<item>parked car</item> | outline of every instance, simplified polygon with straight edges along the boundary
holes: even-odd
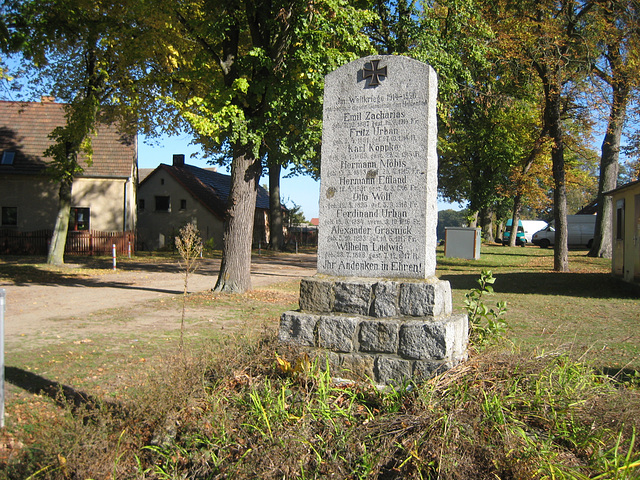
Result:
[[[568,246],[585,246],[590,248],[593,242],[595,227],[596,215],[567,215]],[[549,225],[548,227],[535,233],[532,238],[533,244],[543,248],[547,248],[555,243],[555,229],[553,225]]]
[[[548,226],[547,222],[540,220],[521,220],[524,228],[525,237],[528,243],[532,243],[532,238],[534,234],[540,230],[542,230]]]

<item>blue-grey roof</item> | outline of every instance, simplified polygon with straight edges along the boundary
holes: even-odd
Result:
[[[221,218],[225,216],[227,200],[229,195],[231,184],[231,176],[210,170],[189,165],[175,166],[160,164],[156,170],[161,169],[167,172],[198,200],[206,207]],[[269,210],[269,193],[262,187],[258,185],[256,204],[256,208]],[[153,175],[151,174],[140,183],[143,184]]]

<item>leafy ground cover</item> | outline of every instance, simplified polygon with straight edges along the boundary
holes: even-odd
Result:
[[[8,401],[1,478],[148,479],[170,478],[440,478],[444,479],[633,478],[640,476],[640,451],[636,437],[640,421],[640,351],[636,333],[640,319],[640,297],[636,288],[612,278],[607,260],[586,258],[583,251],[571,252],[571,273],[553,274],[551,250],[483,246],[481,261],[444,258],[439,251],[437,275],[451,282],[455,309],[464,307],[465,294],[475,287],[483,269],[493,271],[495,295],[482,298],[490,306],[506,300],[509,331],[498,344],[473,348],[469,361],[422,385],[383,390],[364,384],[333,384],[323,364],[274,341],[280,312],[297,307],[297,282],[289,282],[239,295],[200,293],[187,296],[187,306],[210,307],[213,315],[235,320],[236,328],[212,331],[209,324],[185,317],[185,350],[179,353],[178,330],[135,330],[133,320],[141,309],[175,308],[182,300],[156,300],[134,308],[107,310],[96,316],[114,321],[112,335],[51,340],[45,347],[16,342],[7,354]]]

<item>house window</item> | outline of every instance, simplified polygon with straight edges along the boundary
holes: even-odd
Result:
[[[17,226],[17,207],[2,207],[1,214],[1,226]]]
[[[187,206],[187,200],[185,199],[181,199],[180,202],[180,210],[186,210]]]
[[[80,208],[72,207],[70,214],[69,225],[69,229],[75,231],[88,231],[90,228],[90,208]]]
[[[0,163],[2,165],[13,165],[14,160],[15,156],[15,152],[13,151],[4,151],[1,158]]]
[[[624,240],[624,224],[625,220],[624,209],[624,199],[616,201],[616,240]]]
[[[139,199],[138,203],[138,207],[140,211],[144,211],[145,207],[145,200],[143,199]]]
[[[170,212],[170,196],[155,196],[155,211],[162,212]]]

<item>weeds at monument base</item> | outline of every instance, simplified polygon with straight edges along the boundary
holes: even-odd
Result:
[[[620,385],[567,356],[530,358],[489,349],[411,391],[383,390],[361,383],[335,384],[325,366],[314,362],[296,362],[296,350],[281,351],[280,362],[274,362],[274,337],[262,337],[249,344],[217,345],[217,356],[166,363],[147,373],[135,395],[119,401],[118,408],[100,408],[94,412],[68,409],[40,420],[34,442],[22,449],[0,473],[0,478],[110,478],[114,479],[201,478],[430,478],[434,479],[531,478],[637,478],[640,461],[635,434],[639,427],[640,402],[636,385]],[[277,366],[288,359],[301,368],[284,371]]]
[[[497,302],[495,309],[488,306],[484,300],[488,295],[493,295],[494,291],[492,286],[495,282],[495,278],[490,270],[483,270],[478,280],[479,288],[471,289],[465,296],[465,307],[467,311],[469,320],[469,334],[470,342],[476,348],[483,348],[492,343],[496,342],[502,338],[508,329],[508,325],[504,317],[507,310],[507,306],[506,302],[502,301]]]

